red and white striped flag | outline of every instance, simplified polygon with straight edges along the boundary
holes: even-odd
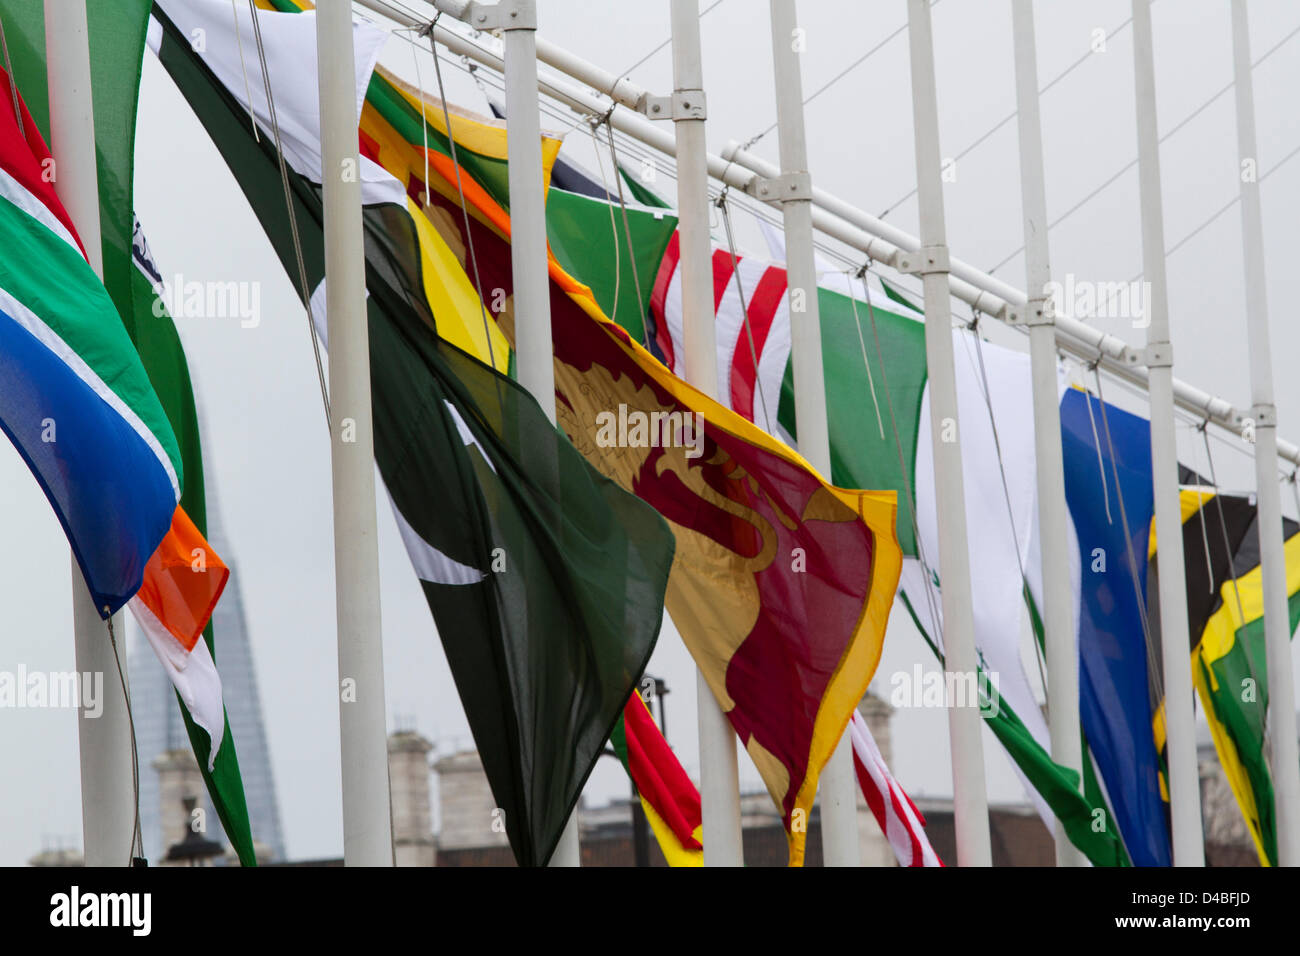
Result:
[[[849,726],[853,747],[855,767],[859,782],[869,807],[890,844],[901,866],[944,867],[926,836],[923,817],[886,765],[865,719],[855,710]]]
[[[763,259],[731,254],[727,248],[715,246],[712,255],[718,379],[718,401],[778,438],[787,439],[778,428],[777,415],[783,381],[790,359],[791,339],[785,268]],[[656,326],[655,343],[667,366],[678,376],[684,376],[684,337],[681,307],[679,260],[679,234],[673,234],[652,288],[651,309]]]

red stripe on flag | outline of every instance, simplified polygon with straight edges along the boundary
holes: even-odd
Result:
[[[665,365],[671,370],[674,366],[674,352],[671,335],[666,318],[665,305],[668,290],[677,267],[680,255],[679,231],[674,231],[660,264],[653,288],[650,302],[651,312],[655,322],[655,340],[664,358]]]
[[[727,287],[730,283],[733,274],[733,258],[728,250],[715,249],[712,258],[714,285],[714,305],[715,317]],[[734,259],[735,267],[743,259],[738,254]]]
[[[886,826],[883,796],[858,753],[854,751],[854,758],[855,769],[863,794],[868,806],[883,832]]]
[[[904,823],[907,830],[911,845],[912,858],[910,866],[915,867],[924,867],[924,852],[920,841],[916,832],[911,826],[907,826],[907,816],[899,796],[897,785],[891,779],[890,784],[890,794],[895,816],[898,820]],[[909,803],[911,798],[907,798]]]
[[[748,328],[742,324],[733,357],[730,380],[731,406],[737,412],[753,422],[754,393],[758,372],[755,356],[761,359],[764,346],[787,286],[786,271],[777,267],[770,267],[765,270],[747,306]],[[769,415],[775,409],[768,408]],[[752,335],[752,351],[750,340]]]
[[[28,192],[44,205],[53,217],[59,221],[73,237],[84,257],[84,246],[71,219],[56,192],[53,160],[37,126],[20,95],[21,121],[22,132],[14,108],[14,98],[8,74],[0,69],[0,166]]]
[[[639,793],[671,829],[683,849],[700,850],[701,846],[693,831],[701,825],[701,806],[698,792],[671,750],[638,693],[634,691],[624,709],[624,725],[628,756],[628,768]]]

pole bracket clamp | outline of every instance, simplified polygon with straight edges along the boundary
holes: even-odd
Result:
[[[1024,307],[1015,307],[1008,304],[1002,319],[1009,325],[1022,325],[1030,328],[1039,327],[1054,327],[1056,323],[1055,312],[1051,297],[1044,296],[1029,300]]]
[[[1276,427],[1277,423],[1276,406],[1272,404],[1258,404],[1252,406],[1245,414],[1253,422],[1256,428],[1269,427]]]
[[[745,192],[763,202],[776,205],[791,201],[812,201],[812,186],[810,173],[806,171],[798,172],[785,173],[775,178],[766,178],[755,176],[746,183]]]
[[[704,90],[694,89],[690,90],[676,90],[669,96],[644,95],[638,105],[639,111],[652,120],[703,120],[707,118],[707,99]]]
[[[1128,365],[1135,367],[1143,366],[1149,369],[1169,367],[1173,366],[1173,352],[1171,342],[1150,342],[1144,349],[1125,348],[1124,358]]]
[[[950,257],[948,247],[944,244],[925,246],[913,252],[900,252],[896,258],[895,267],[900,273],[925,276],[929,274],[950,272]]]
[[[522,29],[537,30],[537,17],[536,0],[500,0],[492,4],[481,3],[476,0],[470,0],[461,10],[452,14],[476,30],[484,32]],[[438,9],[442,9],[442,5],[434,4]]]

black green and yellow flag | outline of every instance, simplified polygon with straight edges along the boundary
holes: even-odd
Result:
[[[1253,496],[1221,493],[1187,468],[1181,469],[1181,503],[1193,679],[1219,759],[1263,865],[1277,864],[1277,838],[1274,791],[1265,749],[1268,706],[1268,681],[1264,631],[1262,572],[1260,564],[1258,512]],[[1290,633],[1300,622],[1300,524],[1284,518],[1284,529]],[[1165,736],[1162,700],[1157,699],[1153,730],[1163,763]],[[1158,625],[1158,605],[1151,599],[1157,587],[1154,561],[1147,581],[1153,631]],[[1158,545],[1153,528],[1149,553],[1154,556]],[[1167,800],[1167,785],[1162,769],[1161,788]]]

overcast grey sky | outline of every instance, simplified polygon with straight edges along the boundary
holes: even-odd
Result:
[[[288,852],[295,859],[342,854],[329,451],[305,315],[239,189],[165,73],[147,52],[138,127],[136,207],[164,277],[260,282],[262,322],[244,329],[236,318],[177,321],[208,422],[207,480],[219,487],[233,567],[241,579]],[[875,214],[890,208],[915,185],[907,41],[905,30],[811,102],[806,110],[811,170],[816,184]],[[8,443],[0,447],[0,599],[5,609],[0,669],[73,670],[68,549],[54,514]],[[1049,218],[1058,217],[1136,157],[1131,33],[1126,27],[1043,97]],[[1234,205],[1168,260],[1176,376],[1241,405],[1249,405],[1239,213]],[[81,846],[76,721],[71,710],[0,710],[0,750],[10,771],[0,797],[0,864],[20,864],[47,843]],[[385,503],[379,505],[385,667],[390,726],[414,727],[446,750],[470,744],[468,729],[429,614]],[[933,11],[943,156],[955,156],[1015,109],[1009,0],[941,0]],[[767,4],[761,0],[725,0],[702,19],[710,150],[757,135],[775,119]],[[1011,121],[957,163],[956,180],[945,186],[948,235],[953,254],[987,269],[1022,245],[1016,126]],[[1224,0],[1159,0],[1154,9],[1159,125],[1162,134],[1218,93],[1232,78],[1229,6]],[[1238,184],[1233,99],[1229,91],[1162,145],[1166,235],[1171,246],[1236,197]],[[1263,181],[1264,223],[1280,435],[1300,440],[1300,379],[1288,367],[1300,344],[1290,311],[1300,292],[1300,158],[1293,159]],[[1127,281],[1142,269],[1136,171],[1131,169],[1051,232],[1052,271],[1098,282]],[[667,4],[539,0],[540,34],[613,72],[625,71],[669,36]],[[802,64],[805,94],[811,93],[906,22],[903,0],[802,0],[799,17],[809,44]],[[1300,145],[1293,95],[1300,86],[1299,35],[1289,39],[1255,71],[1260,171],[1266,172]],[[1129,0],[1036,3],[1041,84],[1088,51],[1097,28],[1109,33],[1130,17]],[[944,712],[911,709],[895,715],[893,770],[913,796],[951,794]],[[667,627],[650,669],[669,682],[669,736],[688,771],[697,774],[694,670],[676,632]],[[1300,5],[1288,0],[1251,0],[1252,49],[1256,59],[1300,26]],[[897,607],[876,682],[887,690],[889,674],[933,659]],[[1226,487],[1251,488],[1254,468],[1239,444],[1216,442],[1214,463]],[[990,798],[1019,802],[1021,790],[997,744],[985,735]],[[632,79],[660,93],[671,88],[671,56],[665,47],[636,69]],[[597,803],[628,791],[622,768],[604,759],[586,788]],[[460,69],[443,69],[451,102],[486,112],[484,96]],[[410,80],[416,75],[412,47],[395,35],[381,60]],[[567,137],[565,150],[593,171],[597,164],[584,126]],[[1200,470],[1206,465],[1198,433],[1182,427],[1179,457]],[[741,247],[760,256],[765,248],[751,219],[737,215]],[[892,207],[889,220],[916,233],[915,198]],[[1097,325],[1140,346],[1142,333],[1120,321]],[[1024,260],[1017,255],[998,275],[1023,288]],[[989,338],[1023,350],[1021,336],[994,326]],[[1107,398],[1141,411],[1143,401],[1112,386]],[[742,754],[742,786],[757,790],[760,779]],[[775,131],[753,148],[775,162]],[[427,89],[435,83],[427,49],[419,65]]]

